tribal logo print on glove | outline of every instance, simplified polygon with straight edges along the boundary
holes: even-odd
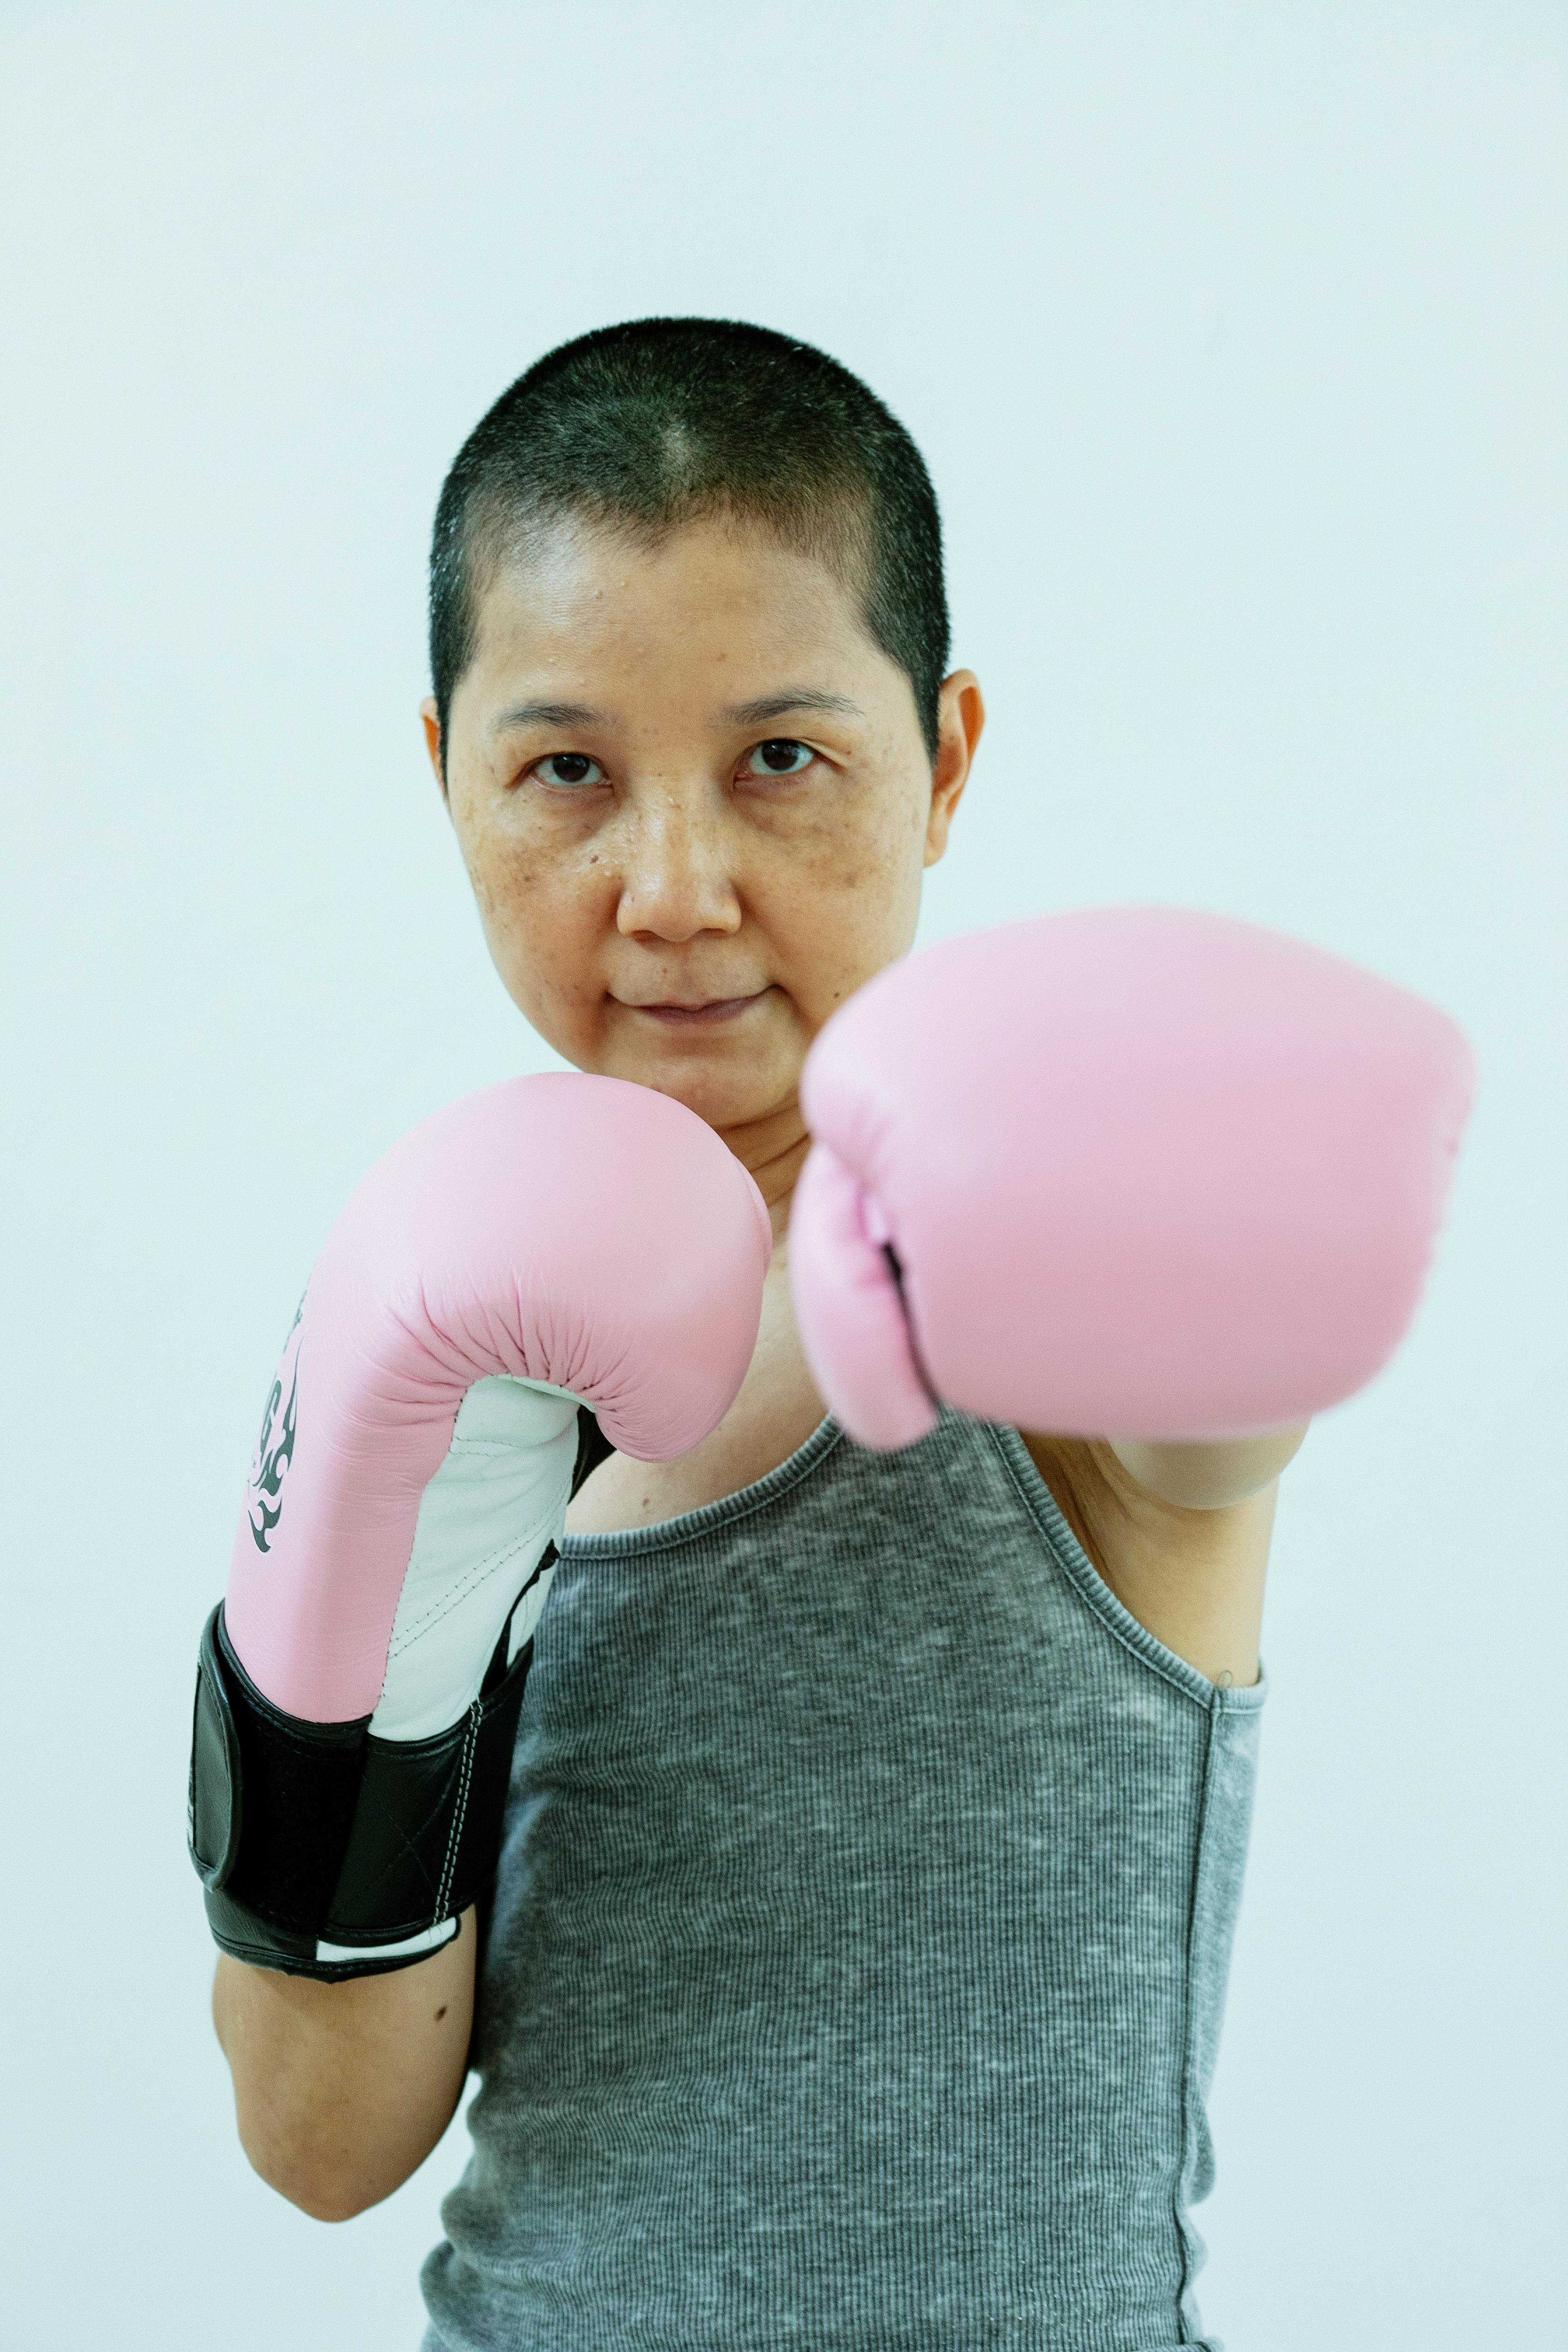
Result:
[[[252,1537],[258,1550],[265,1554],[270,1549],[270,1538],[281,1516],[281,1483],[292,1459],[297,1423],[299,1360],[304,1300],[302,1297],[290,1329],[265,1412],[247,1493],[247,1506]],[[273,1434],[287,1382],[288,1398],[276,1444]]]

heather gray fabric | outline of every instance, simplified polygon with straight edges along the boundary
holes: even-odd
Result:
[[[424,2266],[430,2352],[1124,2352],[1206,2345],[1190,2285],[1204,2250],[1186,2211],[1212,2185],[1205,2107],[1245,1858],[1263,1687],[1216,1689],[1135,1624],[1091,1569],[1016,1436],[950,1412],[921,1444],[894,1457],[861,1451],[829,1423],[771,1476],[715,1506],[634,1533],[568,1540],[537,1640],[480,2002],[472,2161],[442,2209],[448,2237]]]

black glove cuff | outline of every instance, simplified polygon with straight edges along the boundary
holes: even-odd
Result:
[[[370,1717],[330,1725],[300,1720],[275,1707],[249,1679],[228,1641],[221,1603],[205,1626],[199,1653],[188,1803],[188,1848],[204,1884],[209,1924],[219,1948],[249,1963],[331,1981],[412,1965],[457,1934],[461,1913],[488,1887],[499,1855],[512,1756],[532,1642],[508,1665],[504,1631],[478,1699],[451,1727],[424,1741],[386,1741],[370,1734]],[[573,1494],[612,1449],[586,1407],[581,1409]]]
[[[203,1631],[196,1686],[189,1805],[189,1850],[205,1887],[209,1922],[219,1947],[254,1964],[330,1979],[411,1965],[457,1932],[457,1919],[491,1875],[499,1852],[510,1769],[531,1643],[447,1731],[418,1742],[386,1741],[370,1735],[369,1718],[328,1725],[303,1722],[276,1708],[251,1683],[228,1642],[220,1604]]]

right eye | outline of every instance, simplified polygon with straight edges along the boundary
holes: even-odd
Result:
[[[598,762],[586,755],[564,753],[548,755],[534,763],[533,772],[546,783],[563,788],[577,788],[598,784],[604,781],[604,773]]]

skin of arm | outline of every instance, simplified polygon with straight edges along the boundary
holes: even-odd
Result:
[[[1090,1563],[1130,1613],[1163,1643],[1217,1685],[1253,1685],[1259,1677],[1259,1642],[1266,1576],[1279,1475],[1307,1434],[1303,1425],[1258,1437],[1191,1444],[1067,1437],[1020,1432],[1026,1448]]]
[[[436,2147],[456,2110],[468,2070],[478,1941],[475,1913],[469,1910],[457,1937],[430,1957],[404,1969],[333,1984],[282,1974],[219,1956],[213,1990],[214,2025],[232,2074],[238,2136],[250,2164],[268,2184],[312,2218],[333,2222],[352,2218],[397,2189]]]
[[[1217,1442],[1177,1444],[1118,1439],[1107,1441],[1122,1469],[1149,1495],[1170,1506],[1208,1512],[1245,1504],[1272,1486],[1303,1444],[1309,1424],[1303,1424],[1246,1438]]]

